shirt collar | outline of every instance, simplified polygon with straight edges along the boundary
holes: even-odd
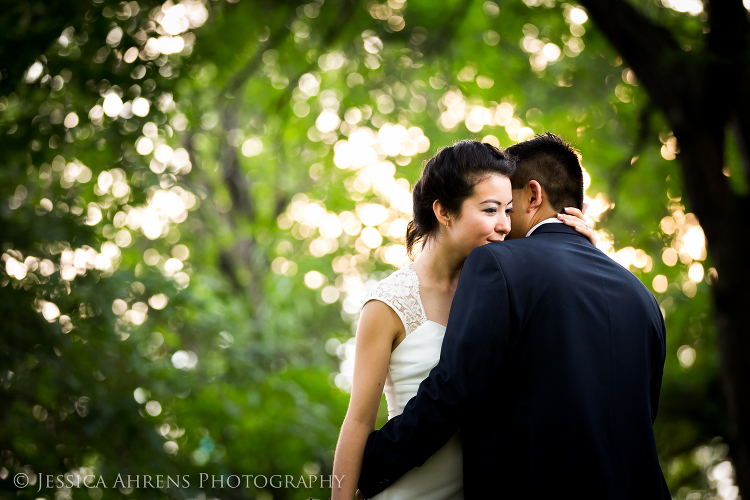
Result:
[[[526,233],[526,237],[530,236],[537,228],[544,224],[551,223],[561,223],[563,222],[555,217],[551,218],[548,218],[540,222],[534,226]]]

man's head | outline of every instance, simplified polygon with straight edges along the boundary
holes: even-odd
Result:
[[[554,217],[559,213],[563,213],[564,207],[575,207],[582,210],[584,196],[583,175],[578,154],[564,139],[549,132],[509,147],[504,151],[517,159],[517,168],[511,179],[514,207],[511,217],[512,224],[508,239],[524,237],[530,228],[547,218]]]

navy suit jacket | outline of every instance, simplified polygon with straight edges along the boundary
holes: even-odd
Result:
[[[488,244],[474,250],[465,262],[452,306],[439,362],[401,413],[368,437],[359,488],[369,499],[415,466],[419,466],[444,445],[457,430],[461,430],[463,453],[465,498],[550,499],[565,494],[581,499],[671,499],[658,460],[652,425],[656,417],[666,348],[664,319],[655,298],[634,275],[593,246],[572,228],[562,224],[542,224],[527,238]]]

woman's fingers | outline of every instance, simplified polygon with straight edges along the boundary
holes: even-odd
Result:
[[[584,220],[583,212],[580,210],[574,207],[565,207],[564,209],[567,213],[572,215],[580,219]]]
[[[566,206],[566,210],[574,215],[558,214],[557,218],[567,225],[574,227],[577,231],[585,236],[590,240],[592,244],[596,245],[598,240],[595,231],[589,227],[580,210]]]
[[[557,218],[567,225],[572,226],[582,226],[588,228],[588,224],[582,217],[574,216],[575,215],[558,214]]]
[[[575,229],[589,239],[590,242],[596,247],[598,240],[596,233],[593,229],[576,225]]]

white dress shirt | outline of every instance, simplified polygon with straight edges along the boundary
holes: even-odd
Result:
[[[527,237],[533,233],[537,228],[544,224],[551,223],[563,223],[562,221],[554,217],[552,218],[548,218],[540,222],[534,226],[527,232],[526,237]]]

